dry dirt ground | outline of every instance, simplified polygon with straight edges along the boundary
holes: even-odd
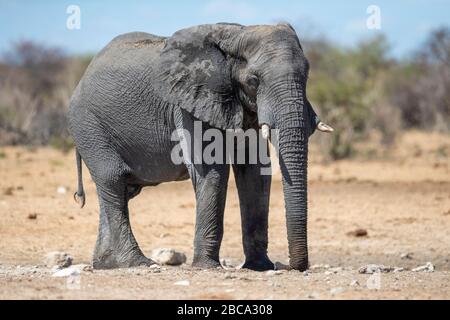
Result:
[[[50,270],[43,266],[43,258],[47,252],[58,250],[70,253],[74,258],[74,263],[89,263],[97,235],[98,204],[94,186],[86,169],[84,175],[87,198],[86,208],[80,210],[71,197],[77,184],[73,151],[65,155],[59,151],[48,148],[1,147],[0,155],[0,299],[117,299],[348,299],[420,299],[450,298],[450,136],[409,132],[387,153],[348,161],[324,163],[313,149],[310,155],[309,232],[310,262],[317,267],[308,272],[283,271],[279,276],[229,268],[221,270],[197,270],[190,267],[193,251],[194,213],[194,196],[190,182],[172,183],[146,189],[131,202],[131,222],[139,244],[147,256],[154,248],[169,247],[186,253],[189,263],[179,267],[163,267],[158,274],[146,268],[84,272],[77,279],[55,278]],[[269,256],[275,261],[288,263],[287,245],[282,192],[279,176],[275,175],[271,197]],[[231,178],[225,216],[225,232],[221,252],[228,265],[238,265],[243,259],[239,213],[236,188]],[[358,273],[359,268],[370,263],[406,268],[403,272],[392,272],[374,276]],[[431,261],[437,269],[433,272],[414,272],[410,270]],[[359,228],[367,229],[368,236],[356,237],[347,233]],[[190,285],[180,286],[174,284],[187,279]],[[67,188],[67,193],[56,192],[59,187]],[[409,253],[410,259],[400,258],[403,253]]]

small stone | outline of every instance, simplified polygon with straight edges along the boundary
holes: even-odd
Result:
[[[427,262],[425,265],[417,267],[417,268],[412,269],[413,272],[434,272],[435,268],[435,267],[431,262]]]
[[[274,276],[283,274],[284,273],[280,270],[270,270],[266,272],[266,275],[269,276]]]
[[[36,220],[37,218],[37,214],[35,213],[32,213],[28,214],[27,218],[31,220]]]
[[[370,264],[365,266],[364,266],[359,269],[359,273],[364,274],[383,273],[387,273],[393,271],[394,271],[395,268],[394,267],[381,265]]]
[[[74,265],[71,267],[77,268],[81,271],[86,272],[93,272],[94,270],[92,265],[84,264],[76,264],[78,265]]]
[[[340,287],[335,287],[337,288],[333,288],[330,290],[330,294],[334,296],[335,295],[336,295],[340,294],[344,292],[344,288]]]
[[[411,253],[402,253],[400,256],[401,259],[406,260],[412,260],[413,258]]]
[[[51,268],[56,266],[59,268],[64,268],[69,267],[72,263],[73,259],[69,254],[62,252],[54,251],[56,252],[51,252],[46,255],[45,258],[44,262],[46,266]]]
[[[57,189],[57,193],[60,194],[66,194],[67,192],[67,188],[63,186],[59,186]]]
[[[173,249],[167,248],[161,248],[153,250],[151,258],[153,260],[159,264],[164,265],[170,265],[175,266],[180,265],[186,262],[186,257],[184,253],[178,252]]]
[[[393,271],[394,273],[403,272],[405,269],[402,267],[397,267],[396,268],[395,267]]]
[[[228,272],[224,275],[224,279],[232,279],[237,278],[229,272]]]
[[[360,282],[359,284],[358,280],[353,280],[350,284],[350,286],[355,287],[360,286]]]
[[[318,264],[310,266],[309,270],[314,270],[329,269],[330,267],[330,265],[326,264]]]
[[[67,268],[59,270],[52,274],[52,277],[64,277],[75,276],[79,276],[81,273],[79,269],[72,266],[72,267]]]
[[[190,284],[191,283],[187,280],[180,280],[182,281],[178,281],[174,283],[174,285],[179,286],[189,286]]]
[[[329,275],[335,274],[333,272],[329,271],[325,271],[324,274],[328,276]]]
[[[314,292],[310,293],[307,295],[308,300],[309,299],[315,299],[319,298],[320,295],[318,294],[320,293]]]
[[[348,236],[359,237],[364,237],[368,236],[368,233],[366,229],[365,229],[359,228],[361,229],[357,229],[353,231],[348,232],[347,234]]]

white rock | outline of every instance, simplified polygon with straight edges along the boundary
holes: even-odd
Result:
[[[222,267],[226,269],[241,269],[244,263],[239,260],[232,258],[225,258],[220,260]]]
[[[233,279],[237,277],[235,276],[229,272],[228,272],[224,275],[224,279]]]
[[[67,192],[67,188],[63,186],[59,186],[57,189],[57,193],[60,194],[66,194]]]
[[[268,276],[274,276],[283,274],[284,273],[280,270],[270,270],[265,273]]]
[[[403,272],[405,269],[402,267],[396,267],[393,271],[394,273]]]
[[[190,284],[191,283],[187,280],[180,280],[182,281],[178,281],[174,283],[174,285],[179,286],[189,286]]]
[[[358,281],[358,280],[353,280],[350,284],[350,286],[356,287],[361,285],[360,284]]]
[[[53,252],[49,252],[45,257],[45,258],[44,262],[46,266],[52,268],[56,266],[60,268],[64,268],[68,267],[72,264],[73,258],[68,254],[64,252],[60,252],[57,251]]]
[[[401,259],[405,260],[409,260],[413,259],[412,254],[410,253],[402,253],[400,256]]]
[[[160,266],[156,264],[152,264],[148,269],[149,269],[150,273],[159,273],[161,272],[161,268]]]
[[[52,274],[53,277],[62,277],[75,276],[79,276],[81,273],[79,269],[72,266],[64,269],[59,270]]]
[[[420,266],[411,270],[414,272],[434,272],[435,268],[435,267],[431,262],[427,262],[426,265]]]
[[[169,248],[161,248],[153,250],[151,258],[153,260],[159,264],[164,265],[174,265],[172,266],[180,265],[186,262],[186,257],[184,253],[178,252],[173,249]]]

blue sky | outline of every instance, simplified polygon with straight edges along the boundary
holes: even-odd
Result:
[[[403,0],[339,1],[299,0],[295,1],[283,0],[272,1],[264,0],[242,0],[143,1],[133,0],[124,1],[62,0],[34,1],[17,0],[0,0],[0,52],[4,52],[12,42],[22,39],[30,39],[62,47],[69,53],[95,53],[117,34],[133,31],[143,31],[161,35],[170,35],[178,29],[197,24],[223,22],[236,22],[244,24],[268,24],[284,21],[290,22],[295,27],[300,38],[310,35],[323,35],[332,40],[343,45],[353,45],[359,40],[373,36],[380,32],[386,34],[392,46],[392,54],[399,57],[406,55],[423,41],[427,33],[434,28],[444,25],[450,26],[450,0]],[[73,3],[81,8],[81,30],[67,30],[66,25],[67,14],[65,9]],[[381,31],[371,30],[366,28],[367,7],[372,4],[379,6],[381,10]]]

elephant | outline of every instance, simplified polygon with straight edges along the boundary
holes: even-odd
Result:
[[[201,122],[202,130],[215,129],[221,131],[254,129],[262,131],[258,138],[270,141],[269,130],[278,129],[279,159],[284,193],[290,267],[297,270],[306,270],[308,266],[307,225],[307,161],[309,136],[317,129],[328,132],[334,129],[319,120],[306,96],[306,87],[309,65],[295,30],[288,24],[244,26],[239,24],[219,23],[191,27],[177,31],[168,38],[141,32],[133,32],[117,36],[93,58],[71,97],[68,113],[68,127],[75,144],[78,179],[78,189],[74,196],[83,207],[85,200],[82,178],[82,160],[87,167],[96,186],[100,208],[99,229],[93,256],[93,267],[97,269],[122,268],[153,265],[153,261],[145,256],[138,245],[131,228],[128,207],[129,200],[138,195],[143,187],[154,186],[166,182],[191,179],[196,199],[196,214],[193,267],[206,268],[220,268],[219,252],[223,234],[223,218],[230,168],[233,168],[240,204],[243,248],[245,257],[242,267],[259,271],[274,269],[274,264],[268,257],[268,219],[271,176],[259,174],[263,163],[194,163],[190,161],[174,163],[170,155],[177,142],[170,137],[178,130],[192,131],[196,122]]]

